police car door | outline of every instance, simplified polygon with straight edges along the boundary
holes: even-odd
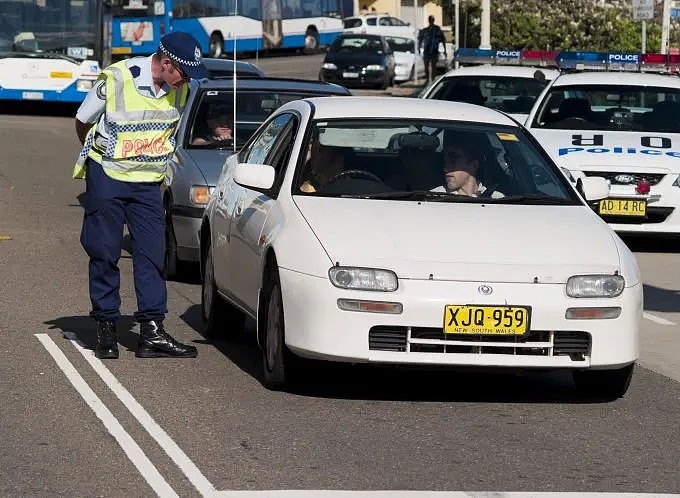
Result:
[[[252,141],[242,162],[253,164],[265,164],[273,166],[277,172],[272,189],[264,191],[257,190],[237,185],[237,201],[230,229],[230,241],[231,293],[247,309],[253,312],[257,309],[258,294],[262,280],[261,270],[264,251],[270,241],[263,229],[272,209],[277,209],[276,201],[293,143],[298,120],[294,114],[283,112],[261,127]]]

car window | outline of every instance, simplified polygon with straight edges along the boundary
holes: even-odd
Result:
[[[380,37],[376,36],[354,35],[337,37],[330,48],[330,52],[349,53],[372,53],[377,54],[381,53],[384,49],[382,41]]]
[[[391,49],[396,52],[408,52],[415,53],[415,44],[414,40],[402,37],[389,37],[385,37],[386,41]]]
[[[582,203],[560,170],[522,129],[514,127],[454,122],[430,122],[416,119],[406,120],[343,120],[314,121],[304,160],[299,163],[293,190],[295,194],[403,200],[414,199],[453,202],[503,202],[557,205],[576,205]],[[471,195],[464,194],[472,183],[468,184],[469,175],[474,176],[475,183]],[[468,176],[451,171],[467,171]]]
[[[291,114],[285,113],[276,117],[261,129],[247,148],[242,151],[239,156],[239,161],[255,164],[267,164],[267,160],[274,147],[289,129],[289,122],[295,117]]]
[[[367,18],[366,20],[366,24],[370,26],[376,26],[376,18]]]
[[[390,26],[392,25],[391,20],[391,18],[387,17],[381,17],[383,18],[379,18],[378,22],[380,26]]]
[[[289,102],[299,99],[319,95],[315,93],[256,91],[243,91],[237,93],[236,106],[236,118],[231,139],[217,140],[211,125],[215,124],[215,118],[221,119],[223,124],[227,120],[233,123],[234,110],[233,106],[234,102],[233,93],[229,90],[206,90],[196,99],[198,103],[187,127],[187,148],[234,148],[233,139],[236,139],[236,148],[242,147],[259,127],[276,109]]]
[[[680,89],[623,85],[618,86],[606,85],[555,86],[547,93],[531,127],[540,128],[661,132],[680,133]]]
[[[392,26],[407,26],[409,25],[400,19],[393,17],[390,18],[390,19]]]
[[[536,99],[548,82],[526,77],[490,76],[452,76],[439,80],[428,95],[429,99],[467,102],[512,113],[529,113]]]
[[[363,21],[359,18],[351,18],[349,19],[344,19],[343,24],[345,29],[356,28],[361,27]]]

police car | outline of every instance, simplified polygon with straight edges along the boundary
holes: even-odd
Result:
[[[559,71],[554,68],[557,52],[473,49],[460,48],[454,53],[454,61],[465,65],[456,69],[452,69],[439,78],[421,94],[422,98],[431,99],[468,102],[496,109],[508,113],[523,124],[536,99],[548,83],[559,75]]]
[[[573,181],[592,176],[606,177],[610,184],[610,196],[592,207],[618,232],[673,234],[680,232],[680,106],[680,78],[660,72],[676,72],[680,66],[679,57],[658,54],[563,52],[558,55],[558,65],[566,71],[544,90],[525,124],[552,157],[569,175]]]

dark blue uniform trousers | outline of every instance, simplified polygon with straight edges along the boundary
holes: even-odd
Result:
[[[114,180],[106,175],[101,165],[87,158],[86,190],[82,203],[85,210],[80,242],[89,256],[89,289],[92,306],[91,314],[97,321],[116,320],[120,315],[120,275],[118,264],[122,249],[124,224],[127,224],[132,243],[133,270],[138,309],[134,316],[138,322],[163,319],[167,310],[167,297],[166,282],[163,274],[165,253],[165,218],[160,183],[137,183]]]

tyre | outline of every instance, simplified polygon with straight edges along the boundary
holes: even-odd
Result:
[[[310,29],[306,32],[304,41],[305,45],[303,53],[307,55],[316,54],[319,49],[319,40],[318,31]]]
[[[612,400],[617,399],[625,395],[629,387],[634,369],[634,363],[619,369],[609,370],[574,370],[572,373],[574,383],[578,391],[582,394],[591,398]]]
[[[263,363],[263,383],[268,389],[279,390],[292,387],[299,379],[299,373],[302,360],[290,352],[285,345],[285,330],[284,311],[279,277],[278,272],[273,271],[269,278],[264,291],[264,329],[262,349]]]
[[[243,331],[245,321],[245,317],[244,313],[222,299],[217,290],[214,274],[213,257],[212,247],[208,246],[206,257],[203,266],[201,301],[201,312],[205,331],[207,336],[211,338],[231,338]]]
[[[212,33],[209,40],[209,56],[213,58],[220,58],[224,51],[224,41],[222,36],[218,33]]]

